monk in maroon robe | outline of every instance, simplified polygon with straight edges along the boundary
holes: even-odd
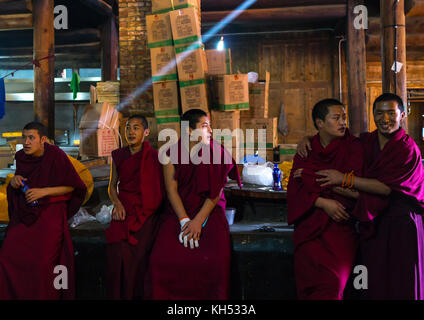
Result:
[[[110,299],[130,299],[143,298],[144,292],[144,279],[149,256],[160,222],[159,210],[165,193],[163,178],[162,167],[158,159],[158,152],[144,139],[149,133],[146,119],[139,115],[133,115],[128,119],[126,129],[126,138],[129,146],[112,151],[113,160],[110,180],[109,193],[114,204],[113,219],[109,227],[106,231],[107,249],[107,271],[108,295]]]
[[[395,95],[386,93],[377,98],[374,103],[373,110],[377,130],[371,133],[363,133],[360,138],[364,148],[364,174],[366,178],[354,177],[354,188],[360,190],[360,196],[353,213],[361,222],[360,227],[361,235],[359,263],[367,268],[367,276],[363,281],[366,287],[360,286],[360,299],[406,299],[411,300],[424,298],[424,234],[422,218],[424,211],[424,172],[420,151],[416,144],[405,132],[401,127],[405,113],[402,99]],[[341,172],[330,170],[325,170],[319,173],[323,178],[324,185],[339,185],[343,176]]]
[[[319,300],[339,300],[343,298],[343,292],[351,271],[357,248],[357,237],[353,220],[350,215],[355,203],[353,199],[342,196],[329,188],[321,187],[317,181],[316,171],[333,168],[344,171],[353,171],[360,176],[362,165],[362,150],[359,140],[351,135],[346,127],[346,117],[343,105],[336,100],[327,99],[319,102],[314,106],[313,113],[314,124],[320,132],[311,139],[312,149],[307,158],[302,158],[298,155],[295,156],[287,190],[288,212],[288,223],[295,225],[294,235],[295,259],[295,271],[298,299]]]
[[[78,211],[85,197],[86,187],[66,155],[61,149],[47,143],[47,130],[42,124],[33,122],[25,126],[23,131],[24,149],[16,153],[15,157],[17,166],[15,175],[7,189],[8,207],[10,220],[2,247],[0,251],[0,299],[73,299],[75,295],[74,270],[74,252],[68,225],[68,219]],[[24,194],[20,189],[26,183],[31,189]],[[38,205],[30,206],[34,201],[38,201]]]
[[[230,257],[230,238],[229,227],[225,214],[225,199],[223,189],[226,184],[228,175],[241,185],[237,167],[234,160],[225,150],[222,145],[210,139],[210,123],[206,113],[197,109],[193,109],[183,114],[182,121],[189,121],[190,131],[197,129],[202,130],[202,141],[205,142],[200,150],[190,148],[191,153],[210,161],[202,161],[198,164],[194,161],[182,139],[170,150],[178,150],[178,156],[174,160],[173,153],[168,150],[167,156],[171,158],[171,162],[164,166],[164,177],[169,200],[168,207],[165,211],[165,217],[152,251],[147,280],[149,287],[146,297],[150,299],[172,300],[199,299],[207,300],[228,299],[229,291]],[[217,162],[213,161],[218,153]],[[188,159],[187,164],[182,159]]]

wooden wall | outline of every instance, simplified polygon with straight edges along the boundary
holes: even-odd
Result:
[[[289,128],[289,134],[285,138],[279,133],[279,143],[296,143],[305,135],[311,135],[316,133],[311,116],[312,107],[318,100],[334,96],[333,69],[332,39],[329,32],[312,33],[298,33],[282,34],[269,38],[239,38],[225,40],[227,47],[231,47],[232,55],[232,64],[233,72],[246,73],[252,71],[259,72],[259,79],[264,79],[266,71],[269,71],[271,76],[269,104],[269,117],[279,117],[281,105],[284,102]]]

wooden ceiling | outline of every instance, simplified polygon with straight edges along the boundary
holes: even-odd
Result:
[[[244,11],[229,25],[225,28],[223,32],[242,32],[291,30],[302,28],[338,28],[343,30],[344,20],[346,13],[346,0],[257,0],[251,7]],[[69,30],[55,30],[56,57],[55,64],[57,68],[89,67],[100,67],[101,39],[101,33],[99,29],[111,14],[118,15],[117,0],[54,0],[55,6],[64,5],[68,8]],[[0,0],[0,69],[13,69],[32,59],[32,0]],[[424,55],[424,44],[422,32],[424,28],[424,0],[405,0],[405,10],[407,14],[407,41],[408,51],[418,51]],[[202,0],[202,27],[205,31],[232,11],[240,4],[241,0]],[[379,52],[379,36],[380,32],[379,15],[379,0],[367,0],[366,4],[370,18],[367,32],[368,50]]]

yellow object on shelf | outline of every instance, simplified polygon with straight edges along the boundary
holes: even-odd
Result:
[[[6,182],[5,184],[0,186],[0,221],[4,222],[8,222],[9,220],[8,209],[7,194],[7,190],[6,192],[7,187],[14,175],[15,174],[8,174],[6,178]]]
[[[279,164],[279,169],[281,170],[283,177],[282,182],[282,186],[283,190],[287,190],[288,181],[289,179],[291,170],[293,165],[293,161],[283,161],[283,162]]]

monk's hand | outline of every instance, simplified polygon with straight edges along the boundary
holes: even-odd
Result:
[[[331,170],[321,170],[316,172],[317,175],[323,176],[323,178],[316,179],[317,182],[325,182],[319,186],[323,187],[330,185],[340,185],[342,184],[344,175],[340,172],[339,171],[330,169]]]
[[[298,142],[296,151],[302,158],[306,158],[308,155],[308,150],[310,151],[312,150],[311,143],[308,136],[307,136],[302,139],[302,140]]]
[[[114,203],[114,207],[112,211],[112,219],[120,221],[125,219],[126,213],[125,209],[121,202],[119,201],[120,202]]]
[[[42,198],[48,196],[48,194],[45,189],[46,188],[32,188],[27,191],[26,190],[25,196],[27,203],[30,203]]]
[[[11,186],[15,189],[18,189],[24,186],[23,181],[27,181],[27,179],[19,175],[15,175],[11,180],[10,182]]]
[[[349,214],[345,211],[345,207],[339,202],[335,200],[331,199],[323,199],[321,208],[335,221],[338,222],[349,219]]]
[[[200,232],[198,229],[198,224],[197,220],[192,220],[187,217],[180,220],[180,222],[181,230],[179,236],[179,241],[186,247],[187,247],[189,243],[191,249],[199,247],[199,241],[201,229],[202,227],[200,223]]]
[[[354,189],[344,188],[338,186],[332,188],[332,191],[342,196],[349,198],[358,199],[359,197],[359,193],[358,191]]]
[[[294,178],[301,179],[302,177],[303,168],[300,168],[296,170],[293,175]]]

